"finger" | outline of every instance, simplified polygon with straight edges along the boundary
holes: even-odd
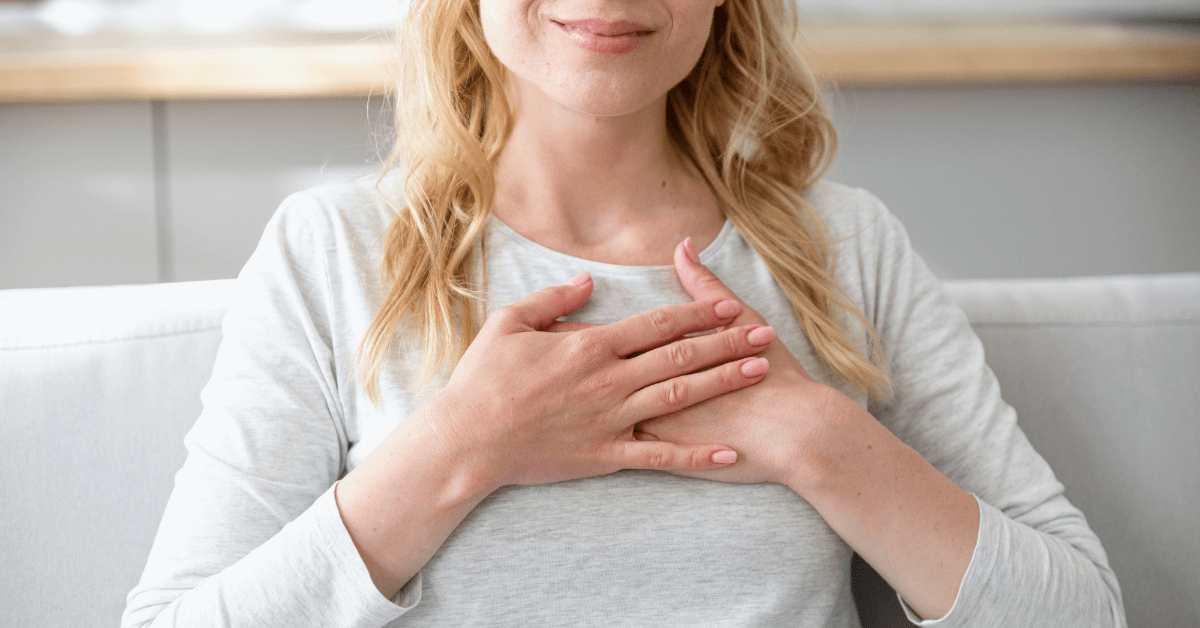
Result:
[[[737,327],[713,334],[682,339],[632,358],[622,367],[630,372],[632,381],[640,388],[675,377],[763,352],[776,337],[774,328],[753,325]]]
[[[741,300],[719,278],[700,262],[694,243],[690,236],[677,246],[674,253],[674,262],[677,273],[684,288],[695,300]],[[749,319],[743,316],[743,322],[756,322],[765,325],[765,320],[755,312]]]
[[[717,396],[761,382],[770,366],[765,358],[755,357],[727,363],[709,370],[673,378],[641,389],[628,397],[623,408],[623,419],[632,423],[677,412]]]
[[[585,271],[580,273],[567,284],[547,287],[507,306],[498,309],[490,315],[489,319],[494,317],[503,325],[510,328],[524,328],[541,330],[555,323],[557,319],[568,315],[583,305],[590,297],[594,285],[590,275]]]
[[[674,264],[678,275],[686,291],[696,300],[723,300],[730,299],[737,300],[737,296],[700,262],[693,240],[689,237],[679,244],[674,251]]]
[[[711,330],[729,324],[741,311],[741,305],[735,301],[714,301],[710,300],[663,307],[627,318],[603,327],[595,332],[601,336],[601,342],[613,348],[617,355],[626,356],[633,353],[662,346],[687,334]]]
[[[649,469],[667,471],[680,471],[704,469],[723,468],[736,461],[737,453],[727,447],[718,445],[685,446],[661,441],[645,441],[633,440],[624,442],[619,453],[619,463],[626,469]]]
[[[559,333],[578,331],[599,326],[599,325],[592,323],[565,321],[556,321],[543,329],[543,331]]]

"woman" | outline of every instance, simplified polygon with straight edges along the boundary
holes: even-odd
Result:
[[[939,626],[1122,626],[1120,591],[1099,542],[1017,427],[967,323],[911,249],[901,225],[863,191],[816,182],[828,161],[833,136],[814,81],[791,47],[795,17],[784,0],[432,0],[414,5],[406,22],[397,151],[378,187],[350,184],[314,189],[286,200],[241,276],[204,406],[141,584],[131,593],[123,625],[338,626],[512,625],[855,626],[858,622],[850,595],[848,561],[854,549],[893,585],[912,620]]]

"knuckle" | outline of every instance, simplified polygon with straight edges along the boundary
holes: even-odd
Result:
[[[580,391],[586,396],[590,397],[601,396],[605,396],[613,390],[616,386],[617,381],[613,374],[606,372],[598,372],[584,380],[580,385]]]
[[[585,358],[591,358],[601,353],[604,345],[598,337],[590,333],[579,333],[574,336],[569,347],[570,352],[576,357]]]
[[[652,449],[647,458],[647,466],[652,469],[661,470],[666,469],[669,463],[669,459],[665,451],[661,448],[657,448]]]
[[[686,405],[688,394],[688,386],[684,383],[678,380],[673,380],[667,384],[664,394],[664,401],[666,406],[673,407],[677,407]]]
[[[511,304],[499,308],[493,311],[489,317],[490,320],[494,320],[498,323],[506,323],[511,322],[517,318],[518,313],[516,307]]]
[[[678,367],[685,368],[691,365],[693,358],[693,351],[690,345],[685,342],[677,342],[667,347],[666,352],[667,356],[672,363]]]
[[[700,274],[699,282],[707,286],[722,286],[721,280],[714,274],[710,272]]]
[[[558,285],[554,286],[549,286],[539,291],[556,301],[565,298],[567,294],[567,289],[565,286]]]
[[[651,327],[660,338],[670,338],[674,336],[675,326],[673,318],[666,312],[662,310],[655,310],[649,313],[648,320]]]
[[[728,355],[738,355],[744,350],[743,341],[745,335],[745,331],[741,329],[730,330],[724,333],[723,343]]]
[[[738,365],[734,364],[730,364],[724,368],[718,369],[718,377],[722,386],[726,388],[735,388],[740,380],[740,371]]]

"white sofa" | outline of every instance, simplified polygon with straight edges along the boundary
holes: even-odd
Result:
[[[198,393],[208,376],[221,335],[220,324],[233,280],[136,286],[0,291],[0,526],[4,571],[0,579],[0,626],[116,626],[127,594],[138,579],[184,452],[181,439],[200,411]],[[1200,273],[1097,278],[952,282],[948,284],[984,342],[989,360],[1032,443],[1043,453],[1103,541],[1122,586],[1130,625],[1138,628],[1200,626],[1200,356]],[[906,625],[876,575],[856,563],[856,594],[865,626]]]

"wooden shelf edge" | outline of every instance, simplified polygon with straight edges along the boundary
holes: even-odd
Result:
[[[1076,82],[1147,82],[1200,80],[1200,33],[1182,33],[1104,24],[969,20],[896,22],[860,20],[813,24],[806,30],[802,50],[820,76],[842,86]],[[68,102],[118,100],[172,100],[359,97],[387,92],[393,83],[392,48],[382,42],[360,40],[271,45],[233,45],[171,49],[137,47],[88,49],[46,49],[31,54],[0,48],[0,102]]]
[[[1159,51],[1119,52],[1107,49],[1075,49],[1046,55],[1033,50],[962,49],[952,53],[923,50],[892,51],[883,63],[879,63],[880,55],[869,53],[850,53],[813,55],[812,63],[821,75],[840,85],[854,86],[918,84],[942,83],[947,84],[1080,82],[1144,82],[1189,81],[1200,79],[1200,48],[1195,51],[1163,50]]]

